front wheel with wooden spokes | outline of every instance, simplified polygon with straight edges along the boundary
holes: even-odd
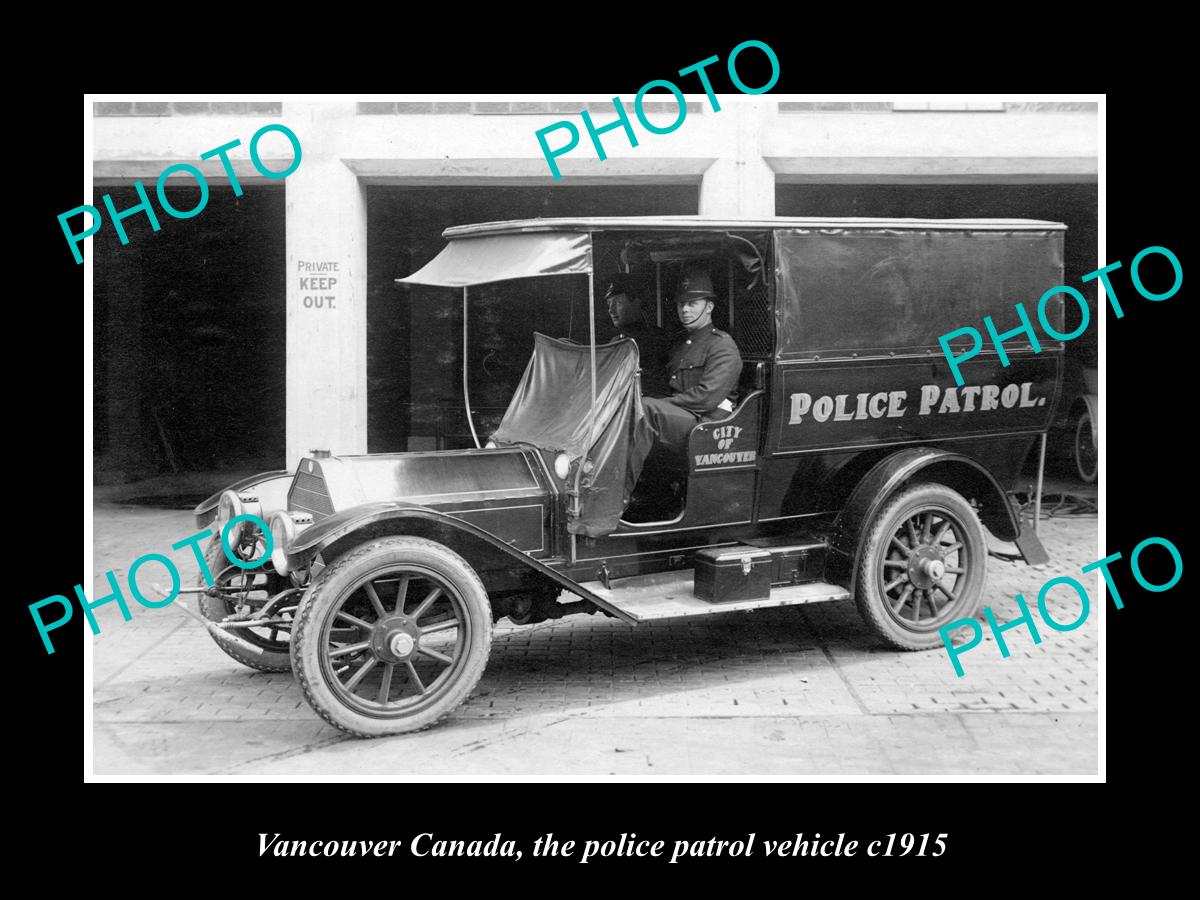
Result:
[[[887,503],[872,524],[863,547],[856,576],[856,600],[861,614],[883,640],[900,649],[928,649],[944,646],[939,630],[949,622],[977,615],[985,580],[987,555],[985,533],[974,510],[960,494],[942,484],[924,483],[903,490]]]
[[[337,727],[362,737],[395,734],[425,729],[463,702],[480,678],[490,650],[492,617],[486,590],[470,565],[451,549],[426,539],[396,536],[374,541],[351,551],[325,568],[300,605],[291,643],[292,664],[307,700],[322,717]]]

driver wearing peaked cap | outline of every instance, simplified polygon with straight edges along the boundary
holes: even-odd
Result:
[[[662,396],[668,392],[665,375],[669,342],[665,332],[660,328],[647,322],[643,307],[644,300],[650,292],[650,286],[645,278],[633,274],[619,273],[611,277],[605,296],[609,314],[614,326],[618,329],[617,338],[632,338],[638,346],[641,372],[641,387],[643,396]]]
[[[675,448],[684,449],[692,427],[704,417],[732,411],[742,364],[740,354],[732,337],[712,325],[712,313],[716,299],[709,274],[705,266],[693,264],[686,268],[677,287],[675,301],[677,313],[684,330],[672,346],[668,359],[667,372],[670,395],[662,399],[648,398],[642,402],[646,417],[658,440]]]

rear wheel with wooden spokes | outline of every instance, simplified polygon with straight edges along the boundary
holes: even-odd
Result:
[[[948,622],[977,615],[986,576],[986,541],[981,523],[972,507],[960,494],[941,484],[924,483],[902,490],[886,504],[870,527],[859,562],[856,581],[856,598],[861,614],[883,640],[901,649],[927,649],[944,646],[939,631]]]
[[[486,590],[469,564],[448,547],[420,538],[390,536],[355,549],[325,568],[300,606],[291,644],[292,662],[306,699],[323,718],[341,729],[362,736],[397,734],[426,728],[463,702],[480,678],[490,650],[492,618]]]

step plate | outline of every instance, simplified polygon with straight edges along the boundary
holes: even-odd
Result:
[[[582,583],[584,587],[639,622],[672,618],[710,615],[728,612],[794,605],[831,600],[850,599],[850,594],[845,588],[823,583],[812,583],[774,587],[769,598],[721,603],[710,603],[695,596],[693,592],[693,574],[691,570],[665,572],[614,580],[611,589],[606,589],[599,581]]]

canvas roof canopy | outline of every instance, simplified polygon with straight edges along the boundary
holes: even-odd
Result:
[[[549,218],[482,223],[447,228],[443,234],[449,243],[437,256],[417,272],[395,280],[399,283],[459,287],[525,277],[567,274],[589,274],[592,270],[592,234],[599,232],[671,232],[696,234],[785,228],[804,229],[992,230],[1065,229],[1060,223],[1012,219],[962,219],[956,220],[774,217],[743,219],[730,219],[695,216],[648,216],[640,217],[605,217]]]
[[[490,234],[451,240],[437,256],[418,271],[397,281],[402,283],[452,287],[461,287],[511,279],[547,275],[586,274],[592,271],[592,252],[590,235],[586,232],[568,232]]]

